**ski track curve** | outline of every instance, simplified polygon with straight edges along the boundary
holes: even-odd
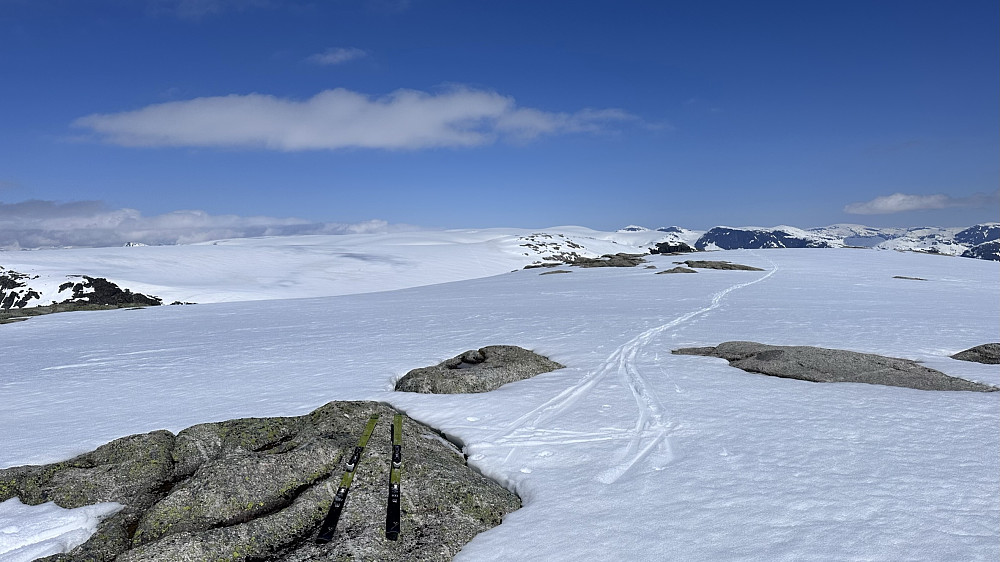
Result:
[[[523,414],[485,439],[487,446],[527,446],[567,442],[578,443],[582,441],[616,441],[627,440],[627,444],[615,456],[610,467],[598,474],[595,479],[605,484],[614,483],[640,462],[649,458],[653,470],[662,470],[675,459],[669,436],[679,425],[667,419],[664,407],[644,376],[635,366],[635,360],[650,343],[667,331],[681,326],[690,320],[719,308],[730,293],[767,280],[780,269],[773,261],[765,257],[771,268],[766,274],[752,281],[736,284],[713,294],[710,304],[642,332],[614,350],[597,369],[590,372],[577,382],[542,404]],[[575,436],[565,435],[553,438],[558,432],[537,427],[562,415],[613,372],[627,385],[636,403],[637,415],[635,424],[631,430],[614,429],[603,434],[579,433]]]

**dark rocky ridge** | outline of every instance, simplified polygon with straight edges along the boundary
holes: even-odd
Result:
[[[498,345],[464,352],[435,366],[413,369],[397,381],[394,390],[409,392],[447,394],[488,392],[508,383],[526,379],[544,373],[565,367],[547,358],[516,346]]]
[[[162,298],[135,293],[128,289],[121,289],[118,285],[103,278],[96,278],[88,276],[81,276],[83,281],[74,283],[70,281],[59,286],[59,293],[72,288],[72,298],[63,302],[84,302],[88,304],[105,305],[122,305],[155,306],[162,304]]]
[[[996,241],[1000,240],[1000,225],[994,224],[982,224],[975,225],[959,232],[954,236],[954,240],[959,243],[974,246],[990,241]]]
[[[989,364],[1000,364],[1000,343],[985,343],[955,354],[950,357],[960,360]]]
[[[306,416],[283,418],[252,418],[197,425],[176,434],[160,431],[122,438],[70,460],[43,466],[26,466],[0,470],[0,501],[16,496],[29,505],[52,501],[67,509],[112,500],[126,507],[103,521],[92,539],[67,554],[46,558],[57,561],[296,560],[449,560],[475,535],[500,523],[503,516],[521,506],[515,495],[466,466],[463,456],[430,428],[405,417],[403,433],[402,532],[396,542],[383,538],[390,444],[387,427],[394,410],[383,404],[371,402],[331,402]],[[379,423],[356,470],[356,477],[333,542],[323,546],[311,542],[331,503],[346,461],[371,413],[381,414]]]
[[[37,278],[39,276],[32,276],[0,267],[0,309],[23,308],[29,304],[32,300],[36,300],[40,298],[40,294],[35,290],[28,286],[26,282]]]
[[[1000,261],[1000,240],[992,240],[974,246],[963,252],[962,257],[973,258],[994,261]]]
[[[949,376],[909,360],[848,351],[805,346],[777,346],[745,341],[724,342],[716,347],[686,348],[674,350],[674,354],[711,356],[725,359],[733,366],[749,372],[815,382],[851,382],[904,387],[922,390],[993,392],[1000,389],[987,385]]]
[[[723,250],[738,249],[792,248],[826,248],[831,247],[827,242],[820,240],[813,240],[801,238],[780,229],[743,229],[723,227],[716,227],[709,230],[696,241],[695,248],[699,250],[704,250],[713,245]]]
[[[697,251],[696,249],[685,243],[680,241],[670,241],[657,243],[650,250],[650,254],[672,254],[689,253]]]

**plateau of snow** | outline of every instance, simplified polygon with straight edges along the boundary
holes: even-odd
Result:
[[[711,258],[758,266],[762,272],[702,270],[696,275],[654,275],[682,257],[649,256],[657,268],[572,268],[572,274],[548,275],[519,268],[544,254],[523,245],[527,231],[494,230],[234,240],[204,245],[0,253],[2,266],[45,278],[73,273],[108,277],[138,292],[207,304],[51,315],[0,327],[3,369],[0,373],[0,467],[59,461],[125,435],[247,416],[301,415],[331,400],[384,400],[463,444],[471,465],[519,493],[525,506],[463,548],[459,560],[1000,560],[1000,393],[934,392],[860,384],[820,384],[748,374],[718,359],[670,354],[672,349],[746,339],[780,345],[815,345],[914,359],[950,375],[1000,386],[1000,367],[952,360],[954,352],[997,339],[1000,329],[999,263],[934,255],[849,249],[786,249],[713,251]],[[423,395],[392,392],[394,381],[409,370],[490,344],[520,344],[568,366],[482,395]],[[24,560],[72,547],[66,533],[86,536],[101,508],[78,514],[11,501],[0,504],[0,561]],[[628,251],[656,232],[604,233],[568,228],[548,230],[542,241],[572,239],[585,255]]]

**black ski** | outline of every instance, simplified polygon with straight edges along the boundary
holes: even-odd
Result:
[[[400,491],[401,469],[402,423],[402,414],[395,414],[391,430],[392,438],[392,452],[386,522],[385,537],[390,540],[397,540],[400,532]]]
[[[329,511],[322,524],[315,543],[322,544],[329,543],[332,539],[354,477],[355,471],[365,447],[379,418],[378,414],[372,414],[358,443],[346,464],[344,474]]]

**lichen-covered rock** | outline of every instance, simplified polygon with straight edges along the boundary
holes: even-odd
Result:
[[[987,364],[1000,364],[1000,343],[985,343],[955,354],[950,357],[960,360],[969,361]]]
[[[126,508],[102,522],[93,538],[69,553],[48,558],[55,561],[300,560],[450,560],[473,536],[500,523],[503,516],[521,506],[517,496],[467,466],[461,453],[430,428],[403,417],[402,531],[397,542],[385,539],[384,526],[391,445],[388,428],[394,409],[376,402],[332,402],[307,415],[288,418],[252,418],[197,425],[173,435],[165,431],[127,437],[63,463],[0,470],[0,501],[16,496],[29,505],[51,500],[66,508],[106,501],[122,503]],[[354,482],[333,542],[318,546],[311,540],[330,507],[347,459],[371,414],[379,414],[382,419],[357,466]]]
[[[410,371],[396,382],[395,391],[443,394],[472,393],[487,392],[498,388],[504,384],[521,380],[565,367],[547,358],[516,346],[499,345],[485,347],[478,350],[471,350],[431,367],[418,368]]]
[[[1000,390],[994,387],[950,376],[935,370],[922,366],[911,360],[887,357],[871,354],[806,346],[776,346],[744,341],[724,342],[716,347],[686,348],[674,350],[674,354],[711,356],[726,359],[732,366],[754,373],[817,382],[852,382],[904,387],[922,390],[967,391],[987,392]]]

